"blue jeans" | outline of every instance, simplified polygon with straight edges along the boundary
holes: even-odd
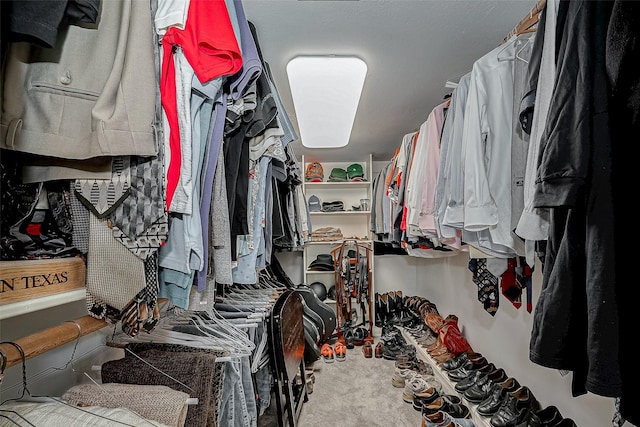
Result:
[[[256,401],[252,379],[249,358],[247,355],[239,358],[234,358],[230,361],[226,363],[222,395],[222,401],[219,408],[218,427],[257,427],[257,412]]]
[[[266,410],[270,405],[272,381],[273,378],[270,365],[271,364],[267,363],[266,364],[254,372],[255,380],[255,384],[258,401],[259,410]],[[268,351],[269,346],[268,342],[264,342],[262,346],[260,345],[263,340],[268,341],[266,321],[264,321],[259,324],[254,337],[254,341],[257,350],[261,348],[264,350],[259,354],[254,352],[253,358],[262,359],[263,354]],[[254,366],[257,365],[256,360],[254,360]]]

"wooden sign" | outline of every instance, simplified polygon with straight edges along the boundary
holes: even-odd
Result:
[[[17,302],[73,290],[85,287],[85,264],[82,258],[76,257],[66,258],[35,260],[0,261],[0,305]]]

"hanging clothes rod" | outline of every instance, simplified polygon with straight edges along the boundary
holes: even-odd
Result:
[[[97,331],[108,325],[106,321],[94,318],[87,315],[71,321],[66,321],[56,326],[51,327],[13,341],[21,347],[24,352],[25,360],[35,357],[53,349],[74,341],[81,337]],[[6,359],[6,368],[22,363],[22,356],[17,347],[9,343],[5,342],[0,345],[0,349]]]
[[[538,23],[539,15],[544,8],[546,4],[546,0],[538,0],[538,1],[528,14],[515,26],[503,40],[505,42],[510,39],[513,35],[526,33],[527,32],[531,32],[533,27]]]

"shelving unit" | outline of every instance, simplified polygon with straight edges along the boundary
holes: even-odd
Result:
[[[324,182],[309,182],[305,180],[301,186],[307,200],[313,195],[317,196],[321,202],[342,201],[345,211],[323,212],[309,212],[312,230],[324,227],[336,227],[341,229],[344,239],[351,239],[356,238],[364,244],[373,249],[373,242],[370,230],[371,210],[352,210],[353,206],[361,206],[361,199],[368,199],[370,207],[372,196],[372,155],[365,159],[341,162],[323,162],[321,158],[306,158],[302,155],[302,164],[305,171],[308,164],[317,160],[322,164],[324,172]],[[308,270],[309,264],[320,254],[332,253],[331,250],[342,244],[343,240],[334,241],[305,241],[303,260],[304,266],[304,282],[309,285],[314,282],[322,282],[328,290],[335,284],[333,271],[328,272]],[[362,164],[365,181],[327,182],[333,168],[345,168],[354,163]],[[371,287],[374,288],[373,266],[374,258],[372,255],[369,260],[371,272]],[[334,306],[336,301],[328,299],[323,302]],[[363,315],[358,312],[358,317]]]

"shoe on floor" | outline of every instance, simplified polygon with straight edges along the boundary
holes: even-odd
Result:
[[[381,358],[383,357],[384,347],[383,341],[379,341],[376,345],[374,351],[375,358]]]
[[[321,353],[323,360],[327,363],[331,363],[333,362],[335,358],[334,351],[331,345],[327,343],[325,343],[321,348]]]
[[[371,342],[367,341],[365,341],[363,345],[363,346],[362,350],[365,358],[372,358],[373,354],[373,348]]]
[[[338,342],[334,345],[335,359],[339,361],[344,361],[346,357],[347,349],[347,348],[342,342]]]

